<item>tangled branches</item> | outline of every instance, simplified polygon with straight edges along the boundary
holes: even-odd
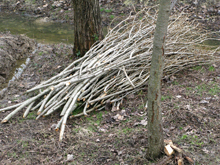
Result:
[[[119,106],[123,98],[128,94],[136,92],[145,87],[149,78],[151,61],[151,57],[153,45],[153,36],[156,24],[155,23],[157,13],[156,8],[147,8],[133,16],[131,15],[113,28],[101,42],[95,45],[81,58],[75,61],[57,75],[27,91],[27,93],[40,90],[39,94],[30,98],[23,102],[0,110],[1,111],[9,110],[13,108],[17,108],[2,120],[2,124],[6,122],[19,111],[26,107],[23,117],[26,117],[30,111],[38,110],[37,120],[42,116],[47,116],[58,110],[61,110],[60,114],[61,118],[56,127],[58,131],[60,128],[60,135],[59,139],[62,140],[66,123],[69,116],[72,118],[87,115],[91,111],[103,109],[106,102],[110,101],[114,107]],[[166,42],[164,77],[168,77],[173,74],[187,67],[211,62],[217,49],[213,50],[204,49],[201,45],[207,38],[207,34],[203,33],[197,31],[196,27],[189,23],[183,13],[178,16],[173,15],[170,20]],[[79,107],[84,107],[82,111],[75,115],[70,115]]]

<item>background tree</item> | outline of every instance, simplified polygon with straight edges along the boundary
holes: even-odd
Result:
[[[164,142],[162,125],[161,102],[161,81],[163,73],[164,61],[164,54],[165,38],[166,36],[169,17],[171,2],[171,0],[160,0],[160,5],[159,10],[156,27],[153,43],[153,49],[152,58],[148,88],[148,155],[149,157],[154,159],[160,155],[161,151],[164,147]]]
[[[84,55],[97,40],[101,40],[103,36],[102,34],[101,21],[100,11],[99,4],[99,0],[72,0],[74,13],[74,43],[73,54],[76,55]]]

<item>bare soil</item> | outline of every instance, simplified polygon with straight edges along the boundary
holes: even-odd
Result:
[[[27,58],[31,52],[35,49],[35,41],[25,36],[14,36],[10,34],[0,34],[0,77],[0,83],[4,83],[5,81],[8,77],[13,66],[15,66],[17,60],[24,59],[22,58]],[[1,89],[1,84],[0,87]]]
[[[147,121],[147,113],[144,109],[147,93],[147,89],[125,98],[123,106],[116,112],[106,111],[96,112],[87,117],[68,120],[66,132],[63,142],[58,141],[59,132],[54,131],[54,126],[59,120],[59,115],[55,114],[49,117],[35,120],[36,112],[31,112],[26,119],[22,119],[22,111],[6,124],[0,124],[0,164],[86,164],[152,164],[145,156],[147,148],[147,127],[145,124]],[[169,81],[164,81],[162,88],[162,96],[163,122],[165,139],[170,139],[179,147],[183,149],[189,156],[195,160],[197,164],[211,164],[215,165],[220,163],[220,115],[219,103],[220,91],[220,65],[218,63],[208,66],[197,66],[174,75]],[[29,66],[23,73],[21,78],[10,85],[6,93],[0,101],[0,105],[3,107],[23,101],[29,96],[22,94],[28,89],[43,80],[45,80],[58,73],[68,65],[71,47],[67,45],[60,44],[56,45],[48,45],[38,44],[39,49],[33,54]],[[67,163],[67,154],[73,155],[73,160]],[[9,113],[10,112],[4,112],[0,114],[0,120]],[[172,159],[168,164],[176,164],[175,159]],[[122,117],[118,118],[119,114]],[[160,159],[165,159],[165,156]]]
[[[156,164],[164,160],[167,156],[163,155],[160,160],[149,160],[146,158],[147,144],[147,112],[144,108],[147,98],[147,88],[135,94],[127,96],[119,111],[107,111],[93,112],[90,116],[73,119],[68,121],[65,132],[65,139],[61,142],[58,141],[59,132],[54,131],[54,126],[60,119],[58,113],[51,116],[35,120],[36,112],[31,112],[26,119],[22,119],[22,111],[6,124],[0,124],[0,164],[4,165],[19,164],[47,164],[58,165],[62,164],[87,165],[103,164],[107,165],[118,164],[133,164],[137,165],[150,164]],[[215,165],[220,164],[220,86],[220,63],[218,62],[207,66],[197,66],[177,73],[168,80],[163,80],[162,91],[162,106],[163,116],[164,138],[172,140],[174,144],[184,150],[188,156],[195,160],[195,164],[206,165]],[[41,81],[45,80],[55,75],[61,71],[74,59],[69,60],[72,55],[72,46],[63,44],[47,45],[38,43],[33,52],[28,54],[31,59],[29,65],[18,80],[11,83],[6,92],[1,96],[0,103],[0,107],[5,107],[25,100],[31,95],[25,95],[24,92],[37,84]],[[9,112],[8,111],[0,113],[0,120],[2,120]],[[166,164],[177,164],[177,160],[175,157]],[[72,160],[66,158],[72,156]],[[190,164],[186,161],[185,164]]]

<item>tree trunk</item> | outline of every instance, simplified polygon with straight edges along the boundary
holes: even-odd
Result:
[[[74,43],[73,54],[83,56],[97,40],[101,40],[103,38],[101,24],[101,20],[99,4],[99,0],[72,0],[74,13]]]
[[[148,87],[148,157],[154,159],[160,155],[164,147],[163,131],[162,126],[161,102],[161,81],[163,73],[164,59],[164,52],[165,38],[167,31],[168,22],[170,10],[171,0],[160,0],[159,14],[158,15],[155,33],[154,35],[153,46],[152,60],[151,65],[149,82]]]

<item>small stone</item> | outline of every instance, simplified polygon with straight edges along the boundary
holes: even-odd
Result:
[[[74,158],[73,154],[68,154],[67,157],[67,161],[72,161]]]
[[[208,104],[210,102],[206,100],[201,100],[200,103],[203,104]]]
[[[51,127],[51,129],[55,129],[57,125],[58,124],[52,124]]]
[[[43,5],[43,9],[44,8],[48,7],[48,4],[44,4],[46,5]]]
[[[140,124],[144,126],[146,126],[148,122],[145,120],[141,120]]]
[[[108,137],[113,137],[115,135],[113,134],[109,134]]]

